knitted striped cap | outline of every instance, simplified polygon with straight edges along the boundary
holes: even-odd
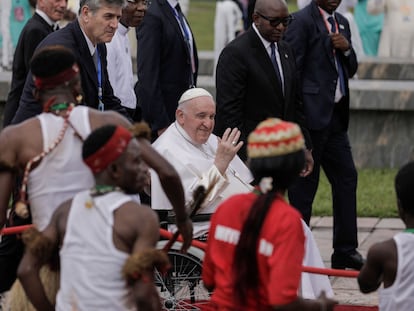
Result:
[[[301,131],[298,125],[294,123],[285,121],[275,118],[270,118],[259,123],[255,130],[248,135],[248,141],[247,150],[249,158],[256,158],[278,156],[284,155],[298,151],[304,148],[304,139]]]

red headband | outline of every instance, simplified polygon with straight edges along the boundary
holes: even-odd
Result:
[[[77,64],[75,63],[69,68],[53,76],[43,78],[34,76],[33,75],[35,86],[38,90],[51,89],[56,87],[57,86],[69,81],[79,72],[79,68]]]
[[[99,148],[96,152],[85,159],[84,160],[87,166],[91,169],[93,173],[98,173],[102,171],[106,168],[120,156],[124,152],[132,138],[132,134],[128,130],[118,125],[114,133],[107,143]]]

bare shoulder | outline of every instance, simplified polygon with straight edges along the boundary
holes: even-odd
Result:
[[[17,166],[25,163],[33,156],[41,152],[42,148],[42,140],[40,123],[36,118],[32,118],[20,124],[7,126],[0,133],[0,150],[2,151],[0,154],[0,161]]]
[[[68,200],[60,205],[54,212],[47,226],[42,233],[45,237],[49,238],[57,246],[62,244],[66,229],[66,224],[68,215],[72,200]]]
[[[58,208],[55,211],[52,217],[52,218],[56,218],[59,222],[61,221],[66,222],[72,203],[72,199],[70,199],[60,204]]]
[[[116,232],[115,237],[123,237],[114,242],[117,248],[125,251],[127,250],[131,251],[136,243],[148,245],[155,245],[157,240],[159,239],[159,223],[157,214],[148,206],[139,204],[133,201],[128,201],[119,207],[114,213],[114,231]]]
[[[148,222],[152,224],[157,224],[158,227],[158,214],[147,205],[142,204],[138,204],[137,202],[132,201],[128,201],[119,208],[119,214],[122,215],[128,216],[128,220],[132,222],[136,225],[138,219],[139,220],[145,220],[145,222]]]
[[[376,252],[382,252],[386,253],[391,252],[393,248],[395,248],[396,245],[394,239],[389,239],[381,242],[375,243],[371,248]]]
[[[93,109],[89,109],[89,117],[92,130],[96,129],[105,125],[119,125],[123,126],[128,127],[130,126],[130,122],[124,117],[120,114],[114,111],[100,111]]]
[[[390,259],[394,257],[395,256],[397,251],[395,242],[393,239],[389,239],[384,241],[373,244],[370,248],[368,252],[368,260],[372,260],[378,262],[382,262]]]

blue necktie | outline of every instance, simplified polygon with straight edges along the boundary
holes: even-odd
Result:
[[[340,88],[342,95],[346,95],[345,85],[345,81],[342,64],[337,56],[337,54],[335,50],[334,52],[334,56],[336,61],[338,74],[339,78]],[[336,24],[334,18],[331,16],[328,17],[328,22],[330,23],[331,27],[331,33],[336,33]]]
[[[186,24],[184,20],[183,14],[180,6],[178,2],[177,4],[175,7],[175,8],[177,12],[177,16],[181,26],[186,42],[189,42],[189,35],[188,30]]]
[[[281,75],[279,69],[279,67],[276,58],[275,47],[275,43],[273,42],[272,41],[270,45],[271,51],[271,61],[273,65],[275,71],[278,79],[280,83],[283,94],[284,93],[283,80],[282,82]]]
[[[190,87],[194,86],[193,67],[194,60],[191,48],[189,31],[187,27],[186,23],[184,20],[184,16],[180,6],[178,2],[175,7],[175,9],[177,13],[177,17],[179,21],[183,34],[184,38],[190,57],[191,70],[190,71],[190,82],[189,80]]]

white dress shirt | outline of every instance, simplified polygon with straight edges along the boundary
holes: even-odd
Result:
[[[275,54],[278,67],[280,75],[282,86],[282,91],[284,88],[284,76],[280,58],[280,55],[278,49],[278,44],[279,43],[275,42],[276,47],[275,50]],[[252,26],[257,35],[258,35],[264,46],[269,55],[269,59],[271,56],[271,46],[270,48],[271,43],[262,37],[260,33],[254,23],[253,22]]]
[[[107,66],[108,76],[115,95],[121,100],[121,105],[130,109],[136,109],[136,102],[137,104],[136,95],[134,89],[134,81],[131,54],[131,47],[128,35],[129,28],[119,23],[117,30],[111,42],[106,43],[107,51]]]

